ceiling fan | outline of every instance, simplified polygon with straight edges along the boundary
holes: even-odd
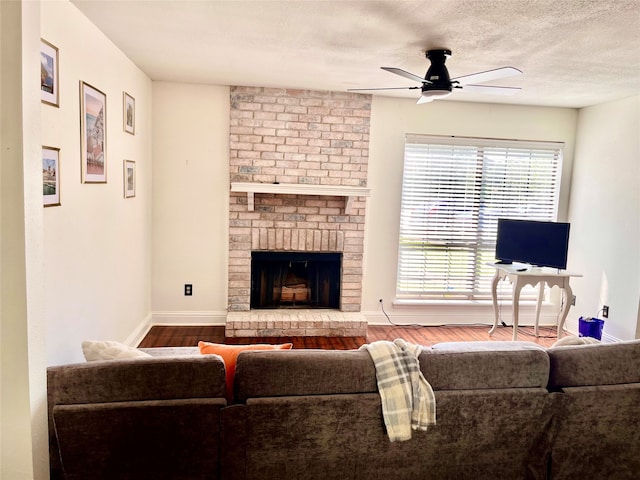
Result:
[[[520,75],[521,71],[513,67],[505,67],[454,78],[450,78],[445,62],[447,57],[451,56],[452,52],[446,49],[435,49],[426,51],[426,57],[430,60],[431,64],[424,78],[401,69],[390,67],[380,67],[384,70],[418,82],[422,86],[357,89],[348,89],[351,91],[409,89],[421,89],[421,96],[416,103],[420,104],[449,96],[456,88],[465,92],[495,94],[500,95],[513,95],[522,89],[515,87],[506,87],[482,85],[475,84],[508,77]]]

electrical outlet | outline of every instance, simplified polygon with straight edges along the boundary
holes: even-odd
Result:
[[[576,305],[576,295],[572,295],[571,305],[574,306]]]
[[[605,305],[604,305],[602,309],[602,314],[604,318],[608,318],[609,312],[609,306]]]
[[[192,296],[192,284],[185,284],[184,287],[184,295],[187,296]]]

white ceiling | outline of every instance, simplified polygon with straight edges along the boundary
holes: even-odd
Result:
[[[511,97],[457,93],[442,101],[460,100],[578,108],[640,94],[640,0],[441,0],[419,1],[283,1],[71,0],[75,5],[140,68],[153,80],[222,85],[240,85],[342,91],[353,88],[414,86],[411,81],[381,70],[381,66],[397,67],[424,77],[429,64],[424,55],[425,49],[450,48],[454,54],[446,62],[452,77],[508,66],[518,67],[524,74],[488,84],[522,87],[523,91]],[[377,93],[418,99],[419,90],[392,90]]]

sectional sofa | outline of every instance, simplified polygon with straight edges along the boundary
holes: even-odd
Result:
[[[390,442],[385,431],[374,365],[367,351],[321,351],[317,350],[255,351],[241,353],[237,359],[232,402],[226,400],[224,364],[219,357],[200,355],[197,349],[147,349],[153,358],[101,361],[48,368],[51,479],[236,479],[240,480],[415,479],[632,479],[640,473],[640,340],[610,344],[542,348],[529,342],[467,342],[439,344],[425,349],[419,358],[420,368],[435,392],[437,424],[426,431],[416,431],[408,442]]]

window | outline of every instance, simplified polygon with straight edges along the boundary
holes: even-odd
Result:
[[[491,299],[490,285],[495,271],[485,263],[495,261],[495,242],[498,217],[556,221],[557,214],[563,143],[508,141],[489,139],[406,135],[400,226],[397,297],[408,299]]]

